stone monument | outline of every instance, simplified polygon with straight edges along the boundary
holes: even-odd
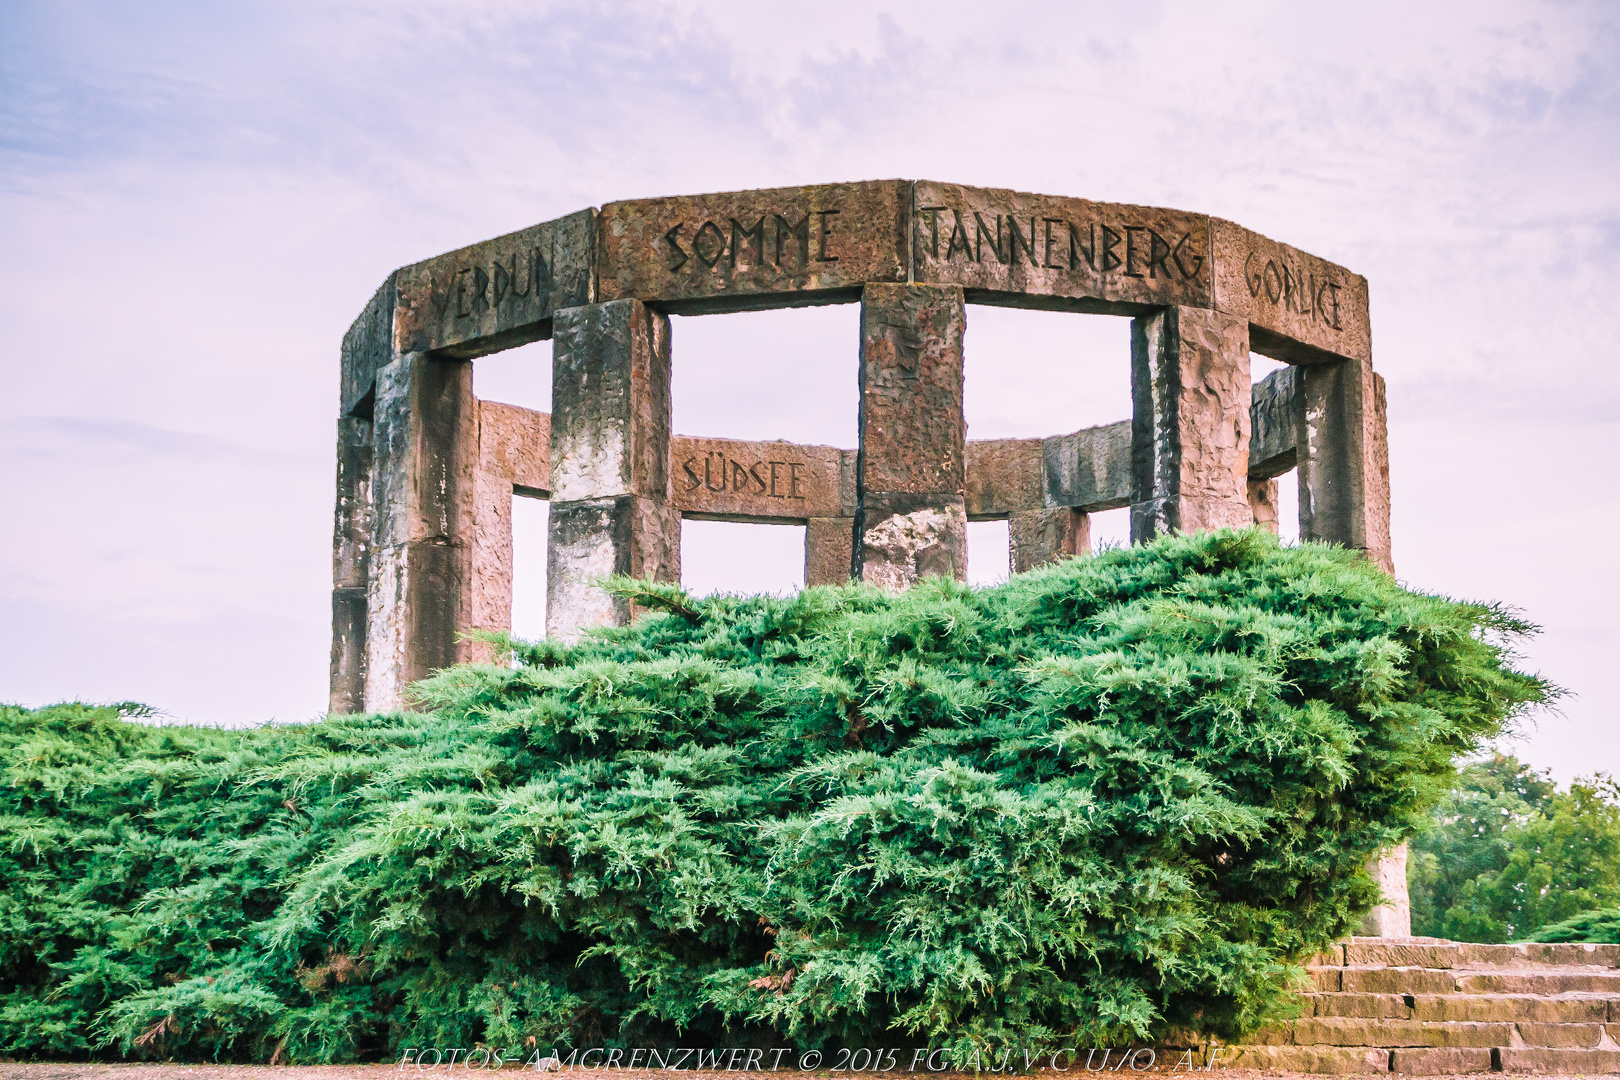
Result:
[[[513,495],[550,499],[546,634],[568,640],[589,626],[626,623],[632,613],[593,584],[608,573],[679,582],[681,519],[804,524],[806,585],[862,580],[893,590],[932,573],[965,578],[967,521],[1008,519],[1012,572],[1090,551],[1088,513],[1129,506],[1133,543],[1170,531],[1277,523],[1276,476],[1298,468],[1300,536],[1356,548],[1391,573],[1384,383],[1371,367],[1367,280],[1341,267],[1223,220],[1188,212],[923,181],[890,180],[611,202],[401,268],[387,278],[343,339],[338,441],[330,708],[335,713],[398,709],[407,685],[441,667],[487,657],[488,647],[467,633],[510,628]],[[671,316],[839,303],[860,303],[859,444],[855,449],[676,435],[671,431]],[[963,413],[963,342],[968,303],[1131,317],[1132,417],[1049,438],[968,441]],[[543,338],[553,339],[553,400],[550,414],[474,398],[471,368],[475,358]],[[1392,905],[1374,912],[1375,933],[1407,936],[1402,849],[1378,868]],[[1291,365],[1251,385],[1250,350]]]

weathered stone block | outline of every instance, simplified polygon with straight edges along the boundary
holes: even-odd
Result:
[[[1416,1021],[1393,1019],[1371,1019],[1340,1017],[1312,1017],[1293,1021],[1293,1040],[1296,1045],[1378,1046],[1384,1047],[1433,1045],[1428,1041],[1422,1025]]]
[[[505,478],[511,490],[529,497],[550,498],[550,414],[498,402],[479,400],[480,469],[484,472]]]
[[[1323,951],[1309,958],[1305,962],[1307,966],[1343,966],[1345,962],[1345,944],[1335,944],[1329,946]]]
[[[1364,1019],[1414,1019],[1414,1011],[1407,1003],[1405,996],[1400,994],[1378,994],[1339,993],[1310,995],[1314,1002],[1314,1016],[1319,1017],[1352,1017]]]
[[[1514,1021],[1557,1023],[1602,1023],[1606,1020],[1607,1008],[1604,999],[1561,998],[1557,999],[1522,995],[1462,994],[1447,993],[1433,996],[1420,994],[1414,997],[1414,1016],[1423,1021]]]
[[[969,519],[998,517],[1022,511],[1040,510],[1044,505],[1043,439],[997,439],[966,442],[965,503]]]
[[[806,538],[805,585],[841,585],[850,582],[852,570],[854,517],[836,517],[832,518],[810,518],[806,524]]]
[[[477,418],[470,363],[414,353],[402,357],[378,371],[373,426],[372,541],[367,586],[368,617],[364,697],[367,710],[384,711],[402,706],[405,686],[461,659],[456,636],[471,625],[468,553],[474,510],[474,474],[478,461]]]
[[[1424,1022],[1422,1026],[1425,1037],[1425,1045],[1437,1047],[1490,1047],[1510,1044],[1514,1037],[1514,1024],[1506,1022]]]
[[[1280,529],[1279,486],[1275,479],[1263,480],[1248,479],[1247,484],[1247,499],[1256,524],[1276,535]]]
[[[370,419],[370,403],[377,371],[394,360],[394,326],[397,270],[379,287],[355,321],[345,333],[341,347],[339,416]]]
[[[1373,373],[1369,362],[1349,360],[1333,364],[1318,364],[1301,369],[1305,406],[1304,445],[1298,447],[1301,538],[1330,542],[1365,551],[1375,564],[1393,573],[1389,531],[1389,496],[1386,431],[1381,380]]]
[[[1404,842],[1378,854],[1368,863],[1369,874],[1378,885],[1382,896],[1382,902],[1369,911],[1364,920],[1363,933],[1374,935],[1387,939],[1411,939],[1410,906],[1407,887],[1407,846]]]
[[[630,606],[610,596],[596,584],[603,578],[616,575],[676,583],[680,581],[680,518],[678,512],[665,501],[634,495],[610,499],[552,504],[548,523],[547,637],[570,643],[593,626],[628,624],[635,614]]]
[[[1348,988],[1343,985],[1343,977],[1344,969],[1340,967],[1313,967],[1306,969],[1306,973],[1312,980],[1318,990],[1327,993],[1337,993]]]
[[[1083,511],[1070,506],[1017,512],[1009,515],[1009,540],[1011,569],[1013,573],[1022,573],[1064,558],[1090,554],[1089,516]]]
[[[1516,1073],[1593,1074],[1620,1072],[1620,1050],[1608,1049],[1566,1049],[1523,1047],[1503,1047],[1497,1051],[1502,1071]]]
[[[509,477],[480,469],[474,476],[474,516],[469,555],[471,569],[468,578],[469,606],[466,631],[502,632],[510,630],[513,595],[512,483]],[[458,647],[464,661],[493,662],[498,658],[489,642],[465,639]]]
[[[891,591],[900,591],[924,576],[941,576],[964,580],[967,572],[966,514],[960,497],[949,501],[936,494],[883,494],[868,492],[864,495],[860,516],[856,520],[856,530],[863,540],[854,562],[861,580]]]
[[[556,314],[553,356],[553,410],[551,422],[551,479],[553,500],[561,502],[635,495],[664,499],[669,492],[670,332],[668,318],[633,299],[561,310]]]
[[[1213,280],[1214,308],[1246,319],[1251,325],[1254,351],[1293,363],[1321,362],[1334,356],[1370,361],[1370,330],[1366,279],[1334,264],[1221,219],[1210,219],[1214,267]]]
[[[595,230],[592,211],[585,210],[404,267],[396,273],[399,297],[394,339],[398,352],[437,351],[458,358],[471,358],[549,336],[555,311],[592,303],[591,282]]]
[[[329,675],[329,712],[354,713],[364,709],[364,681],[367,611],[366,593],[369,570],[372,524],[371,501],[372,425],[367,419],[347,418],[338,421],[336,490],[333,553],[333,629]]]
[[[1248,476],[1252,479],[1263,479],[1277,476],[1295,467],[1298,430],[1304,416],[1299,377],[1296,369],[1290,367],[1275,372],[1253,385],[1250,410],[1251,430]]]
[[[1602,1023],[1552,1023],[1519,1021],[1516,1026],[1520,1039],[1529,1046],[1576,1048],[1596,1048],[1602,1042],[1605,1029]],[[1505,1041],[1496,1045],[1508,1045]]]
[[[1437,1049],[1416,1049],[1405,1048],[1394,1050],[1391,1055],[1391,1068],[1393,1072],[1411,1075],[1450,1075],[1493,1071],[1493,1056],[1490,1048],[1476,1049],[1451,1048]]]
[[[1459,966],[1463,955],[1456,944],[1424,944],[1393,941],[1379,942],[1356,940],[1344,945],[1347,963],[1359,965],[1386,965],[1400,967],[1419,967],[1435,969],[1447,969]]]
[[[1381,1049],[1298,1046],[1241,1046],[1230,1048],[1222,1055],[1220,1065],[1227,1068],[1297,1073],[1333,1074],[1337,1075],[1383,1073],[1389,1070],[1390,1051]]]
[[[365,712],[364,692],[365,680],[367,618],[367,589],[362,587],[335,587],[332,593],[332,620],[333,632],[329,661],[329,712],[336,715]]]
[[[1155,306],[1210,307],[1209,220],[1206,216],[1170,210],[918,180],[914,187],[912,251],[915,281],[962,286],[971,302],[1130,314]]]
[[[1423,994],[1445,994],[1457,991],[1457,979],[1448,971],[1436,971],[1419,968],[1377,967],[1366,968],[1346,967],[1343,971],[1343,989],[1348,992],[1370,993]]]
[[[1463,993],[1493,993],[1549,995],[1576,992],[1620,994],[1620,972],[1527,971],[1510,973],[1470,974],[1458,975],[1456,988]]]
[[[1525,943],[1515,947],[1520,949],[1528,962],[1539,964],[1581,966],[1615,967],[1620,961],[1620,945],[1573,943]]]
[[[740,521],[797,521],[844,516],[841,488],[844,452],[835,447],[797,444],[781,441],[752,441],[676,436],[672,442],[671,499],[683,516],[702,519]]]
[[[1144,542],[1170,531],[1192,532],[1250,525],[1254,521],[1247,497],[1251,392],[1247,324],[1221,313],[1191,308],[1168,308],[1133,320],[1132,329],[1132,542]]]
[[[1131,422],[1127,420],[1042,439],[1044,462],[1045,504],[1050,507],[1071,506],[1094,512],[1128,506],[1131,501]]]
[[[864,289],[861,321],[860,388],[861,490],[868,492],[899,493],[943,493],[962,500],[965,481],[965,420],[962,407],[964,313],[961,289],[953,287],[871,284]]]
[[[634,298],[659,301],[661,309],[678,313],[734,311],[854,300],[868,282],[903,282],[906,278],[906,236],[911,184],[899,179],[613,202],[602,206],[598,247],[598,286],[602,301]]]

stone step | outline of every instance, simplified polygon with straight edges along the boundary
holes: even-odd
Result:
[[[1249,1045],[1271,1045],[1400,1048],[1475,1048],[1512,1047],[1583,1048],[1620,1048],[1608,1037],[1606,1024],[1515,1021],[1426,1021],[1407,1019],[1336,1017],[1307,1017],[1271,1027],[1252,1036]]]
[[[1620,1049],[1587,1049],[1528,1047],[1462,1048],[1351,1048],[1304,1046],[1246,1046],[1228,1047],[1220,1057],[1220,1067],[1284,1072],[1349,1075],[1395,1072],[1410,1075],[1447,1075],[1494,1072],[1584,1075],[1620,1073]]]
[[[1605,993],[1620,996],[1620,970],[1589,966],[1540,966],[1507,970],[1440,969],[1423,967],[1367,965],[1338,967],[1317,966],[1306,969],[1318,993],[1427,995],[1464,994],[1506,994],[1553,995],[1571,993]]]
[[[1370,938],[1354,938],[1312,959],[1309,963],[1319,966],[1379,965],[1397,967],[1441,968],[1522,967],[1539,965],[1620,968],[1620,944],[1523,943],[1519,944],[1477,944],[1418,938],[1397,940]]]

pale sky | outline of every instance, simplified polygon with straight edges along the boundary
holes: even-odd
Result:
[[[1388,378],[1395,567],[1411,587],[1514,604],[1545,628],[1525,662],[1574,692],[1560,715],[1543,716],[1515,751],[1561,776],[1620,768],[1615,680],[1620,373],[1620,45],[1615,7],[1599,3],[1097,4],[702,3],[97,4],[9,2],[0,7],[0,508],[0,701],[141,700],[182,721],[240,724],[318,716],[326,695],[338,341],[372,292],[394,267],[612,199],[885,177],[922,178],[1212,212],[1346,266],[1370,279],[1375,366]],[[844,307],[675,320],[676,426],[680,433],[855,444],[856,307]],[[971,307],[967,340],[969,437],[1053,434],[1130,415],[1126,320]],[[787,527],[688,525],[683,559],[691,588],[790,589],[802,575],[798,530]],[[476,362],[479,396],[549,407],[549,343]],[[544,504],[519,504],[517,629],[539,627]],[[995,577],[1006,536],[974,527],[975,576]]]

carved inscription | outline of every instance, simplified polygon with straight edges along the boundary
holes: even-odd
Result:
[[[1027,219],[1011,214],[993,213],[994,227],[989,226],[985,212],[970,209],[971,228],[961,207],[925,206],[916,210],[919,233],[916,243],[926,246],[930,259],[985,261],[987,240],[991,257],[1004,266],[1024,260],[1032,267],[1074,272],[1084,267],[1093,273],[1120,273],[1133,278],[1196,280],[1205,263],[1201,242],[1190,229],[1168,238],[1152,226],[1123,222],[1076,222],[1060,217],[1030,215]]]
[[[632,297],[659,302],[674,312],[742,310],[793,302],[797,295],[837,290],[849,295],[869,281],[900,281],[905,279],[904,253],[910,192],[905,182],[881,181],[639,200],[602,206],[599,233],[599,296],[604,300]]]
[[[1335,330],[1342,330],[1340,311],[1340,293],[1345,287],[1332,278],[1326,276],[1319,281],[1315,273],[1303,269],[1297,261],[1290,265],[1290,260],[1280,252],[1276,256],[1268,258],[1251,250],[1244,261],[1244,278],[1250,297],[1257,299],[1263,294],[1272,305],[1331,327]]]
[[[915,280],[958,284],[995,302],[1033,306],[1059,306],[1130,313],[1149,305],[1207,306],[1210,276],[1208,218],[1178,211],[920,181],[916,185],[911,234]]]
[[[686,482],[685,490],[690,493],[700,487],[710,492],[802,501],[806,498],[804,487],[810,466],[807,462],[790,460],[756,460],[751,463],[729,457],[722,451],[712,451],[701,456],[688,457],[680,463]]]
[[[551,288],[551,270],[540,248],[534,247],[525,254],[512,253],[504,263],[498,258],[486,264],[460,266],[443,281],[434,283],[429,298],[434,316],[442,322],[448,315],[458,320],[479,319],[492,308],[499,309],[504,303],[509,307],[534,295],[545,295]]]
[[[782,267],[807,267],[809,262],[828,263],[840,261],[833,251],[836,216],[843,212],[838,209],[814,209],[802,212],[759,214],[750,226],[731,216],[723,227],[708,219],[690,231],[690,239],[683,239],[689,230],[686,222],[677,222],[663,234],[668,269],[672,274],[685,268],[694,273],[701,267],[716,271],[724,260],[726,270],[749,269],[765,266]]]

